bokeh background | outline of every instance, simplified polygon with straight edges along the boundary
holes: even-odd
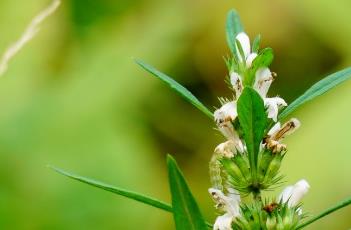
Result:
[[[154,0],[65,0],[59,11],[45,22],[40,33],[11,63],[7,73],[0,81],[0,229],[175,229],[170,214],[76,182],[59,175],[45,166],[51,164],[67,170],[166,200],[170,201],[165,162],[165,153],[172,153],[179,163],[206,218],[210,221],[214,220],[213,204],[207,193],[209,183],[207,166],[214,147],[223,139],[214,129],[214,123],[157,80],[134,65],[133,58],[140,58],[172,76],[187,87],[209,107],[218,106],[217,96],[229,96],[230,92],[223,81],[226,74],[223,56],[229,52],[225,42],[224,22],[228,9],[235,8],[239,11],[247,32],[252,37],[260,32],[263,46],[273,47],[276,58],[271,69],[279,74],[271,89],[270,95],[280,95],[290,102],[323,76],[351,65],[351,26],[350,1],[304,0],[271,1],[185,0],[170,1]],[[310,182],[311,190],[304,200],[305,211],[314,214],[351,195],[351,147],[350,142],[351,118],[351,80],[300,109],[294,114],[303,124],[300,130],[286,140],[289,150],[282,169],[288,184],[304,178]],[[49,0],[0,0],[0,51],[4,49],[20,35],[33,16],[48,4]],[[349,229],[351,225],[351,207],[348,207],[312,225],[308,229]]]

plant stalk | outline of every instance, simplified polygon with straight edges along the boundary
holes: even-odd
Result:
[[[302,224],[297,227],[296,229],[301,229],[318,220],[334,212],[351,204],[351,198],[349,198],[324,211],[318,215],[314,217]]]

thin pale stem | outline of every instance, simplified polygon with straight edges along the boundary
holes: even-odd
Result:
[[[351,204],[351,198],[349,198],[345,200],[330,208],[326,210],[318,215],[314,217],[302,224],[297,227],[297,229],[299,229],[303,228],[312,223],[334,212],[338,210]]]

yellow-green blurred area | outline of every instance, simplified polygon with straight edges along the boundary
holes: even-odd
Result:
[[[168,213],[65,178],[45,166],[51,164],[73,172],[156,197],[168,202],[170,201],[165,160],[166,153],[174,154],[206,218],[212,222],[216,215],[207,190],[210,185],[208,175],[208,162],[216,145],[224,140],[214,129],[214,123],[160,82],[143,71],[134,63],[133,58],[140,58],[173,77],[188,88],[209,107],[219,106],[217,96],[230,96],[230,91],[224,82],[227,71],[222,57],[230,52],[226,45],[224,26],[227,10],[235,7],[240,14],[246,30],[252,38],[260,32],[263,46],[271,46],[275,52],[275,60],[271,70],[279,74],[270,91],[271,96],[280,95],[290,102],[323,76],[351,65],[351,2],[347,0],[328,1],[312,0],[265,1],[191,0],[164,1],[160,0],[66,0],[57,12],[44,23],[40,32],[11,62],[7,73],[0,80],[0,229],[174,229],[172,216]],[[351,195],[351,119],[351,80],[301,108],[293,115],[301,120],[303,126],[285,141],[289,149],[282,168],[287,185],[305,177],[312,187],[304,200],[304,211],[312,215]],[[48,4],[49,0],[0,0],[0,50],[4,50],[20,35],[34,15]],[[349,229],[351,225],[351,207],[346,207],[305,229]]]

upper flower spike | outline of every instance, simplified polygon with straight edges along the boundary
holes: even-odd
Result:
[[[236,36],[236,40],[239,41],[243,51],[245,60],[242,60],[242,59],[241,55],[238,55],[239,61],[242,62],[244,61],[245,62],[247,67],[250,67],[253,61],[257,56],[257,53],[251,52],[251,49],[250,40],[248,36],[245,32],[241,32]],[[238,54],[240,54],[239,48],[236,44],[236,49]]]

